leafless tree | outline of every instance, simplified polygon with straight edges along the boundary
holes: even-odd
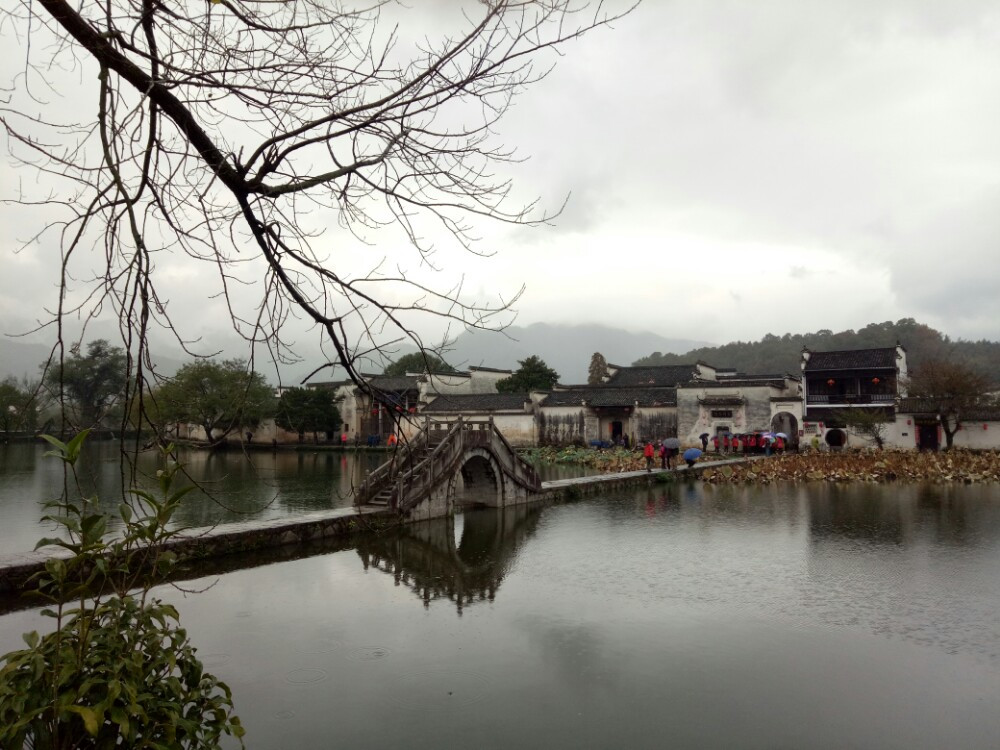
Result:
[[[321,330],[330,360],[360,381],[359,362],[388,341],[412,340],[422,351],[435,349],[420,339],[415,314],[443,317],[475,329],[502,326],[518,292],[492,302],[470,302],[454,278],[438,289],[407,275],[401,262],[375,259],[363,272],[351,272],[329,245],[328,216],[366,242],[376,229],[394,226],[405,232],[420,264],[434,265],[434,233],[440,229],[470,252],[489,253],[476,244],[477,218],[532,226],[551,217],[535,203],[517,204],[501,168],[518,157],[495,136],[495,127],[519,92],[548,73],[552,53],[586,32],[611,23],[632,9],[579,0],[484,0],[466,4],[461,31],[407,46],[402,40],[407,15],[420,12],[386,0],[374,0],[357,9],[335,0],[213,0],[199,4],[152,0],[15,0],[2,11],[3,33],[20,35],[29,51],[0,115],[11,155],[40,174],[46,194],[19,198],[64,213],[42,231],[59,236],[63,259],[59,307],[51,312],[56,326],[70,313],[86,319],[109,307],[117,314],[137,388],[149,367],[147,333],[162,325],[187,346],[195,337],[173,325],[171,303],[161,295],[157,272],[162,260],[184,257],[215,274],[236,330],[252,344],[265,345],[277,362],[295,356],[280,332],[290,317],[303,317]],[[73,278],[67,270],[74,255],[97,254],[99,271],[90,279]],[[248,314],[235,304],[233,289],[250,281],[261,285],[260,301]],[[68,101],[86,97],[87,109],[60,107],[57,98],[74,72],[80,79]]]
[[[846,427],[857,436],[867,440],[880,450],[884,449],[889,433],[889,428],[892,423],[892,418],[886,410],[857,407],[853,407],[843,411],[840,417]]]
[[[952,360],[937,359],[926,361],[912,372],[908,385],[908,395],[911,401],[911,407],[928,411],[936,414],[945,437],[947,451],[952,449],[955,435],[967,419],[977,411],[994,406],[994,398],[990,395],[991,385],[989,379],[963,363]]]

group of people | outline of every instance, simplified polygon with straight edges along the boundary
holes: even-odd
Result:
[[[679,452],[679,448],[675,447],[668,447],[665,441],[661,440],[654,441],[647,441],[644,448],[644,455],[646,462],[647,471],[651,472],[655,457],[659,457],[662,469],[673,469],[673,463]]]
[[[710,438],[707,432],[701,436],[702,450],[707,452],[710,441],[715,453],[722,455],[751,454],[762,454],[783,453],[788,447],[786,438],[781,434],[761,433],[757,432],[741,434],[725,432]],[[666,440],[646,440],[643,451],[647,471],[651,471],[655,461],[659,457],[661,469],[672,469],[676,458],[680,452],[679,447],[669,447]]]
[[[727,432],[711,437],[714,452],[722,454],[735,454],[741,452],[745,454],[762,453],[770,456],[772,452],[783,453],[787,446],[785,438],[781,435],[769,435],[765,433],[754,433],[736,434]],[[702,437],[703,449],[707,450],[709,439],[705,433]]]

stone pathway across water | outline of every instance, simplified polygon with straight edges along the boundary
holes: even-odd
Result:
[[[390,524],[398,523],[398,516],[383,507],[364,506],[328,510],[277,519],[245,521],[189,530],[164,545],[178,552],[182,557],[202,558],[344,535],[357,530],[360,521],[366,526],[383,521]],[[706,469],[764,457],[752,457],[700,462],[692,470],[684,466],[667,470],[655,468],[650,472],[643,470],[545,481],[536,500],[564,497],[571,493],[588,494],[604,490],[624,488],[663,473],[686,475],[697,474]],[[32,574],[43,569],[46,559],[71,557],[70,551],[56,546],[49,546],[33,551],[0,554],[0,595],[17,591]]]

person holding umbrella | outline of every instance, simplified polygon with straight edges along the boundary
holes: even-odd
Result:
[[[681,455],[687,464],[688,468],[693,468],[698,458],[702,455],[702,451],[696,448],[689,448]]]
[[[673,438],[668,438],[663,442],[666,449],[666,468],[671,469],[673,468],[672,464],[673,458],[679,454],[680,442],[678,438],[672,437]]]

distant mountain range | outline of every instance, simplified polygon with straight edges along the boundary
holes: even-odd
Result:
[[[563,325],[538,323],[526,326],[512,326],[503,333],[479,331],[465,332],[458,337],[444,358],[459,370],[471,365],[517,370],[518,361],[534,355],[541,357],[547,365],[558,372],[562,384],[585,383],[592,354],[599,352],[612,364],[627,365],[636,359],[652,352],[685,352],[695,348],[712,345],[704,341],[666,337],[649,331],[634,332],[597,324]]]
[[[704,341],[666,337],[650,332],[633,332],[601,325],[556,325],[540,323],[527,326],[512,326],[503,333],[483,331],[463,332],[445,354],[445,359],[459,370],[472,365],[503,369],[516,369],[519,361],[536,354],[560,374],[563,383],[585,383],[590,360],[593,352],[601,352],[610,363],[627,365],[637,358],[652,352],[680,352],[710,344]],[[38,378],[39,365],[50,354],[50,346],[7,337],[0,337],[0,378],[8,376]],[[157,352],[155,358],[157,373],[170,376],[190,358],[181,351],[168,350],[163,356]],[[317,365],[304,351],[305,361],[298,365],[282,367],[282,377],[288,383],[296,383]],[[273,382],[273,371],[261,365],[257,369]],[[226,357],[246,356],[244,352],[226,351]],[[319,380],[331,378],[328,371],[313,378]],[[381,371],[368,366],[365,371]],[[101,332],[114,343],[111,336]]]
[[[719,367],[732,367],[747,373],[799,372],[800,353],[803,345],[818,351],[893,346],[898,340],[906,347],[911,368],[930,358],[949,357],[964,362],[1000,384],[1000,342],[956,340],[910,318],[895,322],[873,323],[861,329],[836,332],[825,330],[802,334],[767,335],[758,341],[733,342],[718,346],[702,341],[667,337],[651,332],[634,332],[603,325],[562,325],[541,323],[511,327],[504,333],[478,331],[461,333],[444,356],[457,369],[478,366],[516,370],[519,361],[536,354],[559,373],[562,384],[585,383],[592,353],[601,352],[609,363],[621,365],[685,364],[700,360]],[[49,345],[0,336],[0,378],[8,376],[38,378],[40,364],[50,353]],[[191,358],[182,352],[169,350],[155,357],[158,374],[170,375]],[[307,352],[302,364],[281,368],[285,383],[296,383],[317,365]],[[274,382],[274,372],[261,363],[257,369]],[[315,381],[334,378],[328,371],[314,376]],[[225,357],[240,356],[245,353],[226,350]],[[379,372],[380,368],[369,367],[365,371]]]

